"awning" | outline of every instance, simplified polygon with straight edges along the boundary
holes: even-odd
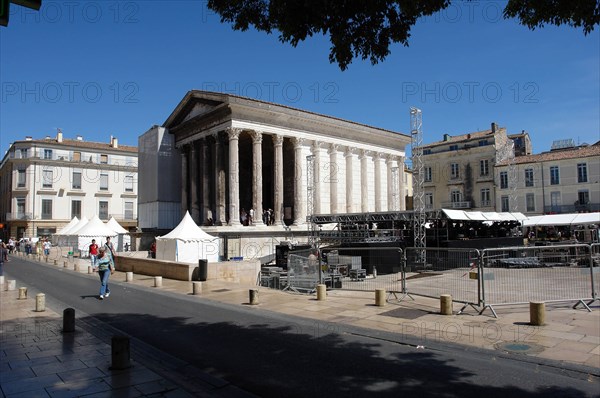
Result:
[[[580,213],[558,214],[530,217],[522,224],[525,226],[555,226],[572,225],[595,224],[600,224],[600,213],[596,212],[597,213]]]
[[[527,218],[526,216],[518,212],[513,213],[505,212],[500,213],[494,212],[467,211],[450,209],[441,209],[447,218],[453,220],[476,221],[490,221],[494,222],[513,221],[521,222]]]

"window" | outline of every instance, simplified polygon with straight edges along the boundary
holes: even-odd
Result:
[[[125,202],[124,205],[124,218],[127,220],[132,220],[134,219],[133,210],[133,202]]]
[[[560,211],[561,201],[561,193],[559,192],[551,192],[551,211],[554,212],[558,212]]]
[[[124,183],[126,192],[133,192],[133,176],[125,176]],[[427,178],[425,178],[426,180],[427,182]],[[427,177],[427,174],[426,175]]]
[[[488,145],[488,141],[486,140],[480,140],[479,142],[479,146],[486,146]]]
[[[450,151],[454,151],[458,150],[458,145],[450,145],[449,149]]]
[[[488,176],[489,174],[489,161],[486,159],[482,160],[480,160],[480,176]]]
[[[28,158],[28,148],[21,148],[20,151],[20,157],[24,159],[27,158]]]
[[[50,149],[44,149],[43,155],[43,159],[52,159],[53,157],[53,151]]]
[[[527,168],[529,169],[525,169],[525,186],[528,187],[533,187],[534,185],[534,172],[532,168]]]
[[[102,154],[100,156],[100,163],[103,164],[108,164],[108,155]]]
[[[18,169],[17,183],[17,187],[20,188],[24,188],[26,185],[26,169]]]
[[[81,170],[73,170],[72,177],[72,189],[81,189],[82,185],[81,186],[82,180],[82,174]]]
[[[25,215],[25,198],[17,198],[16,201],[17,207],[16,205],[17,211],[17,218],[19,219],[23,219]]]
[[[503,189],[507,189],[508,187],[508,173],[504,171],[502,172],[500,172],[500,188]]]
[[[585,205],[589,203],[589,191],[587,190],[580,190],[578,193],[578,204],[581,205]]]
[[[452,163],[451,166],[451,178],[455,179],[459,178],[459,165],[456,163]]]
[[[481,202],[480,206],[483,207],[487,207],[491,206],[491,196],[490,189],[488,188],[484,188],[480,190],[480,196]]]
[[[105,220],[108,219],[108,201],[100,201],[99,204],[99,217],[101,220]]]
[[[425,208],[428,209],[433,209],[433,193],[425,193],[424,197],[425,201]]]
[[[587,164],[585,163],[580,163],[577,165],[578,181],[579,183],[583,183],[588,182],[587,171]]]
[[[533,193],[527,193],[526,196],[526,211],[529,212],[534,212],[535,210],[535,197]]]
[[[462,200],[462,196],[460,191],[458,190],[452,190],[451,193],[451,201],[452,203],[461,202]]]
[[[45,220],[52,219],[52,200],[50,199],[42,199],[42,203],[41,218]]]
[[[108,190],[108,174],[101,174],[100,177],[100,190]]]
[[[427,182],[431,182],[432,180],[432,168],[430,167],[425,167],[424,172],[424,181]]]
[[[507,196],[502,196],[501,199],[501,211],[504,212],[508,212],[509,210],[509,197]]]
[[[71,218],[76,217],[79,219],[81,219],[81,200],[73,200],[71,203]]]
[[[559,167],[557,166],[553,166],[551,167],[550,168],[550,180],[551,178],[550,184],[553,185],[557,185],[560,183],[559,174]]]
[[[431,149],[424,149],[423,151],[423,155],[427,155],[431,154]]]
[[[73,156],[72,160],[78,162],[82,161],[81,160],[81,152],[73,152]]]
[[[42,170],[42,187],[45,188],[52,188],[53,176],[53,171],[51,170]]]

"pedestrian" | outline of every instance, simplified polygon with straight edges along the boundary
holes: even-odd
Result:
[[[104,248],[106,252],[106,254],[110,256],[111,257],[111,261],[113,264],[117,264],[115,262],[115,251],[113,243],[112,244],[110,236],[108,236],[104,245]]]
[[[89,253],[92,267],[96,267],[98,252],[99,247],[96,243],[95,239],[91,239],[93,240],[89,246]]]
[[[156,241],[153,241],[150,247],[150,252],[151,258],[155,259],[156,257]]]
[[[3,276],[3,271],[4,263],[9,261],[8,258],[8,250],[5,243],[1,241],[0,246],[0,276]]]
[[[99,273],[101,284],[100,288],[99,299],[102,300],[109,297],[110,291],[108,284],[109,278],[112,273],[114,273],[114,265],[110,256],[104,247],[99,249],[97,260],[97,266],[93,269]]]
[[[50,254],[51,246],[51,242],[47,239],[49,238],[45,238],[43,245],[44,256],[48,257]]]

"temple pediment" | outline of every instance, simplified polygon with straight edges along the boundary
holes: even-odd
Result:
[[[201,103],[196,103],[193,107],[191,111],[188,112],[186,116],[183,117],[182,122],[182,123],[187,121],[197,116],[200,116],[208,113],[214,109],[215,105],[211,104]]]

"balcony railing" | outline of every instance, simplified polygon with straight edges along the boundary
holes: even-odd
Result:
[[[109,214],[108,218],[106,220],[111,219],[109,218],[113,217],[118,221],[132,222],[137,221],[137,215],[133,213],[127,213],[123,214]]]
[[[452,202],[443,202],[442,205],[443,208],[458,209],[468,209],[472,207],[471,205],[471,201],[454,201]]]
[[[27,220],[31,220],[32,218],[32,213],[28,212],[17,212],[15,213],[6,213],[6,220],[8,221]]]
[[[480,207],[492,207],[492,201],[481,201],[480,203]]]

